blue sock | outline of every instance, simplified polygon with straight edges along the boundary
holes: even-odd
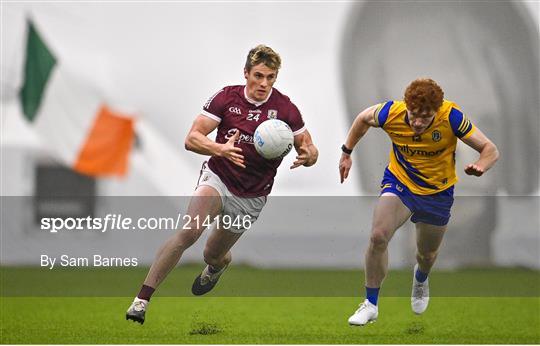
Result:
[[[417,269],[415,273],[415,277],[417,281],[421,283],[425,282],[428,277],[428,273],[424,273]]]
[[[378,288],[370,288],[366,286],[366,297],[370,303],[371,302],[373,305],[377,305],[378,298],[380,287]]]

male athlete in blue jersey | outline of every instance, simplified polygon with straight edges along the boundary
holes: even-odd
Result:
[[[375,208],[369,246],[365,258],[366,299],[349,319],[350,325],[363,325],[378,318],[377,300],[381,284],[387,273],[388,259],[387,245],[395,232],[409,217],[416,224],[417,262],[414,269],[411,303],[413,312],[420,314],[426,310],[429,300],[428,274],[434,263],[448,223],[453,199],[454,184],[458,181],[455,170],[455,153],[458,138],[480,153],[479,160],[464,167],[467,175],[481,176],[494,165],[499,156],[497,148],[462,112],[457,105],[444,99],[444,93],[437,83],[430,79],[417,79],[407,87],[403,101],[391,101],[372,106],[361,112],[355,119],[343,147],[339,167],[342,184],[347,177],[352,165],[351,152],[370,127],[381,127],[392,140],[389,163],[382,180],[380,197]]]

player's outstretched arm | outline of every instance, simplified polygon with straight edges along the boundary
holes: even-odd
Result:
[[[499,157],[499,152],[494,143],[490,140],[477,128],[472,135],[461,140],[466,144],[480,153],[480,157],[475,163],[469,164],[464,169],[467,175],[481,176],[495,164]]]
[[[245,168],[244,159],[241,148],[235,147],[234,143],[238,140],[240,134],[238,130],[226,143],[220,144],[208,138],[207,135],[217,128],[218,122],[203,115],[198,115],[185,139],[185,146],[186,150],[192,151],[202,155],[219,156],[224,157],[239,167]]]
[[[295,149],[297,153],[296,159],[293,164],[290,168],[292,169],[296,168],[300,166],[304,166],[308,167],[314,165],[317,161],[319,153],[317,148],[314,144],[311,136],[308,130],[306,130],[299,134],[294,137],[294,143]]]
[[[346,140],[344,144],[347,149],[352,150],[358,142],[365,134],[371,126],[376,126],[374,115],[378,105],[374,105],[362,111],[355,119],[348,133]],[[341,156],[339,164],[340,178],[342,184],[348,176],[352,165],[352,159],[350,154],[343,152]]]

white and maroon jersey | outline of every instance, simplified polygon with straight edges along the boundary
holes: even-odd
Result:
[[[291,128],[294,135],[302,133],[306,129],[301,115],[297,107],[291,102],[289,98],[273,88],[265,101],[257,102],[248,98],[245,92],[245,85],[236,86],[228,86],[219,91],[210,98],[203,107],[202,114],[219,122],[216,138],[216,143],[226,143],[236,130],[240,131],[239,139],[235,145],[243,150],[245,169],[237,166],[225,158],[213,156],[209,161],[209,168],[219,176],[230,192],[239,197],[256,197],[268,195],[271,190],[278,167],[283,159],[269,160],[265,159],[256,152],[253,140],[255,129],[263,122],[269,119],[278,119],[287,123]]]

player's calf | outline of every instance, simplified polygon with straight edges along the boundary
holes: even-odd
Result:
[[[220,254],[216,254],[216,252],[211,249],[207,246],[204,251],[203,255],[205,263],[213,267],[214,268],[223,268],[228,266],[232,260],[232,255],[230,251],[226,251],[225,255]]]
[[[436,260],[438,254],[435,250],[430,252],[417,252],[416,255],[417,262],[419,266],[428,271],[429,271],[434,264]]]

